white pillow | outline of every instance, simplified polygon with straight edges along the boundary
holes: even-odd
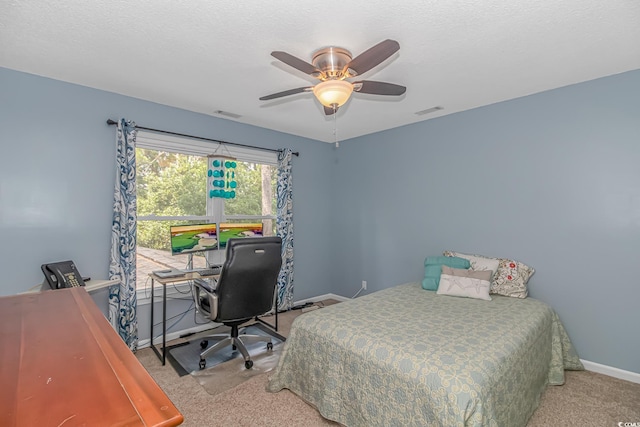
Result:
[[[443,264],[437,294],[463,297],[479,299],[491,301],[491,297],[489,295],[491,274],[490,270],[480,271],[450,268]]]

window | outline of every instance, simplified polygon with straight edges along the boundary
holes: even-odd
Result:
[[[263,235],[275,235],[277,168],[277,153],[264,150],[224,145],[182,137],[169,136],[140,130],[137,136],[136,160],[137,222],[137,288],[145,287],[150,271],[172,268],[187,268],[190,258],[195,268],[224,262],[224,249],[188,255],[171,255],[169,226],[174,225],[212,222],[219,223],[263,223]],[[234,179],[237,183],[234,198],[210,197],[212,179],[208,175],[212,155],[221,158],[232,158],[235,163]]]

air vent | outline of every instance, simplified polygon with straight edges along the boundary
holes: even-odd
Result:
[[[237,114],[228,112],[221,110],[217,110],[212,113],[218,115],[219,115],[235,119],[241,118],[242,116]]]
[[[423,115],[432,113],[444,109],[444,107],[440,106],[435,106],[415,113],[413,114],[419,115]]]

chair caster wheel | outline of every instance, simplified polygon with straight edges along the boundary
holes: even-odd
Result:
[[[202,340],[200,343],[200,345],[201,349],[205,349],[208,345],[208,340]]]
[[[252,360],[249,360],[245,361],[245,368],[247,369],[251,369],[253,365],[253,361]]]
[[[206,364],[206,360],[202,359],[199,362],[199,367],[201,370],[205,368]]]
[[[272,342],[268,342],[267,345],[267,350],[272,350],[273,348],[273,344]]]

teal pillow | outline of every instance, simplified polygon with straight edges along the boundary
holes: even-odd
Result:
[[[423,289],[428,290],[436,291],[439,285],[440,277],[442,270],[442,264],[452,268],[466,269],[470,268],[470,263],[468,259],[457,257],[434,256],[432,257],[427,257],[424,262],[425,266],[425,275],[422,284]]]

